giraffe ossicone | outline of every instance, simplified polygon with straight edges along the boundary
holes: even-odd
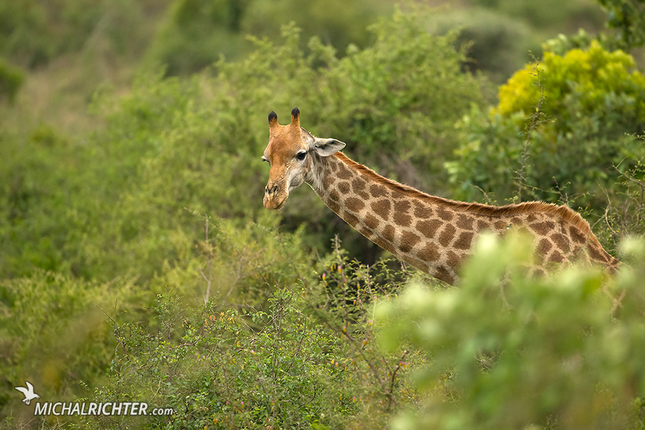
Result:
[[[290,191],[306,182],[329,208],[364,236],[398,258],[447,283],[454,284],[459,280],[459,268],[472,252],[473,242],[482,231],[489,231],[503,235],[509,226],[528,231],[534,238],[537,269],[542,270],[551,264],[572,262],[580,260],[605,267],[611,274],[620,263],[604,250],[588,224],[578,213],[565,206],[558,206],[541,202],[531,202],[502,206],[496,206],[455,201],[427,194],[379,175],[370,169],[351,160],[340,151],[346,144],[335,139],[317,138],[300,126],[300,111],[295,107],[291,113],[291,123],[285,126],[280,125],[275,112],[269,113],[270,139],[262,158],[271,165],[263,202],[266,209],[279,209],[284,206]]]

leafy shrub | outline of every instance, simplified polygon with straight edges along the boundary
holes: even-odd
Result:
[[[581,27],[591,30],[598,30],[602,29],[605,17],[600,7],[596,4],[583,0],[574,0],[564,4],[556,0],[549,0],[539,3],[528,0],[472,0],[473,5],[493,9],[512,18],[528,22],[533,27],[540,30],[545,34],[551,35],[566,28],[570,31],[574,31]]]
[[[10,103],[14,101],[16,95],[24,80],[24,74],[17,68],[9,66],[1,57],[0,59],[0,100],[5,99],[9,101]]]
[[[177,0],[172,4],[164,21],[148,53],[149,61],[166,65],[166,71],[169,75],[190,74],[211,65],[222,55],[228,58],[237,58],[239,54],[247,52],[249,47],[244,41],[243,35],[239,33],[241,16],[248,2],[240,2],[225,0],[198,1],[192,0]]]
[[[93,106],[96,121],[106,124],[95,132],[78,140],[52,131],[34,133],[30,142],[16,135],[0,136],[7,145],[2,145],[0,207],[13,222],[0,226],[3,249],[0,271],[8,276],[24,276],[35,267],[70,272],[88,279],[108,280],[116,274],[137,274],[143,284],[153,278],[167,260],[170,265],[189,252],[191,239],[202,234],[192,212],[230,219],[239,227],[251,219],[271,228],[283,217],[286,229],[294,232],[307,220],[306,243],[326,253],[328,241],[340,226],[342,234],[351,231],[305,187],[296,191],[284,213],[270,213],[261,206],[266,169],[259,156],[268,142],[266,116],[269,111],[288,112],[297,104],[303,112],[303,125],[317,135],[336,137],[347,142],[348,153],[385,174],[426,188],[442,182],[439,155],[451,152],[455,139],[454,122],[469,104],[481,100],[476,80],[458,70],[462,56],[454,50],[451,39],[427,33],[422,15],[399,12],[373,28],[378,38],[373,46],[338,60],[330,49],[314,38],[309,56],[299,47],[298,30],[286,26],[282,44],[256,40],[257,49],[241,62],[220,64],[218,76],[199,75],[193,78],[164,78],[162,73],[139,75],[130,93],[120,97],[105,89],[96,96]],[[344,242],[354,255],[371,255],[374,262],[377,250],[355,232]],[[423,171],[415,174],[412,165],[425,166]]]
[[[102,42],[108,51],[128,57],[134,58],[143,52],[151,31],[151,26],[147,15],[155,15],[155,9],[164,3],[147,1],[135,2],[123,1],[54,0],[46,2],[31,0],[5,2],[0,3],[0,54],[25,67],[32,68],[46,64],[55,57],[72,52],[79,52],[84,49],[96,47],[97,42]]]
[[[149,61],[167,66],[168,75],[185,75],[199,71],[213,64],[223,55],[228,59],[237,60],[242,58],[252,50],[252,45],[244,40],[246,35],[273,40],[279,39],[281,27],[291,23],[301,28],[304,42],[314,36],[320,37],[324,43],[335,47],[339,52],[344,53],[349,43],[364,47],[369,43],[369,34],[366,29],[378,16],[390,11],[388,3],[381,0],[356,0],[349,2],[334,0],[323,2],[299,2],[292,0],[269,1],[265,0],[210,0],[206,1],[186,0],[175,0],[148,54]]]
[[[431,23],[436,26],[440,35],[457,29],[459,34],[455,42],[457,46],[467,45],[467,59],[463,66],[466,70],[473,72],[479,70],[483,71],[493,81],[499,84],[504,82],[529,59],[528,55],[529,51],[536,52],[539,46],[534,40],[534,36],[531,29],[524,23],[494,11],[482,8],[473,8],[466,10],[461,10],[438,14],[431,17]]]
[[[260,279],[270,293],[267,303],[260,307],[248,304],[227,304],[225,290],[216,294],[205,304],[187,304],[185,298],[170,294],[158,295],[153,326],[144,327],[140,324],[115,321],[114,332],[119,344],[110,374],[110,383],[98,388],[91,396],[94,401],[111,401],[115,398],[149,402],[153,406],[172,407],[176,412],[171,418],[133,417],[89,417],[83,421],[85,426],[103,428],[117,425],[139,428],[181,428],[196,426],[214,428],[262,427],[289,428],[336,428],[354,425],[383,427],[391,413],[416,401],[405,379],[406,368],[421,359],[414,352],[383,355],[373,342],[372,309],[374,298],[388,292],[393,296],[396,290],[392,280],[402,275],[379,267],[370,269],[348,260],[344,251],[337,245],[335,252],[318,264],[324,271],[315,276],[313,271],[297,263],[276,273],[295,279],[285,282],[268,274]]]
[[[418,348],[433,359],[418,367],[414,373],[417,388],[428,395],[421,412],[408,411],[392,422],[392,428],[491,428],[623,428],[642,425],[642,399],[645,376],[641,364],[645,356],[642,339],[645,329],[642,319],[645,243],[624,242],[624,250],[635,259],[632,267],[624,266],[612,281],[597,270],[577,267],[567,269],[544,279],[528,279],[517,269],[531,254],[530,248],[513,236],[500,245],[492,236],[480,240],[476,253],[465,269],[461,288],[440,291],[412,283],[396,300],[384,303],[377,308],[376,323],[383,329],[378,339],[388,348],[403,347]],[[509,267],[511,272],[507,282],[501,281]],[[622,298],[621,305],[611,299]]]
[[[626,49],[641,46],[645,43],[645,23],[643,2],[639,0],[597,0],[609,14],[608,26],[619,30],[620,36],[617,40],[621,48]]]
[[[512,77],[507,84],[500,88],[499,103],[488,117],[475,108],[461,123],[464,143],[455,153],[461,159],[446,164],[459,197],[473,198],[478,194],[473,185],[493,194],[500,200],[509,199],[519,191],[529,189],[530,197],[554,202],[566,195],[579,197],[576,203],[598,209],[603,206],[602,190],[611,186],[619,176],[613,165],[624,171],[642,154],[643,147],[640,142],[625,133],[639,133],[645,126],[645,77],[635,69],[632,57],[620,51],[610,52],[603,50],[595,40],[587,51],[573,49],[564,56],[547,53],[539,65],[528,65]]]
[[[645,170],[642,159],[638,159],[633,167],[621,173],[613,190],[614,195],[610,199],[600,224],[600,234],[606,243],[615,248],[619,245],[620,239],[625,236],[640,237],[645,236],[645,202]],[[644,136],[638,137],[642,141]]]
[[[602,122],[601,127],[609,129],[620,128],[628,132],[641,131],[645,122],[645,101],[642,97],[645,90],[645,76],[635,69],[635,63],[633,57],[621,51],[608,52],[602,48],[598,42],[592,41],[588,50],[574,49],[561,56],[546,52],[543,60],[537,67],[537,74],[534,65],[528,65],[512,77],[507,84],[500,88],[500,101],[496,111],[507,117],[514,112],[522,112],[528,114],[534,111],[536,102],[541,96],[539,85],[544,88],[544,95],[546,102],[541,108],[548,117],[554,117],[555,131],[565,133],[572,130],[573,126],[572,116],[579,112],[580,117],[595,114],[599,108],[610,97],[617,98],[615,109],[601,108]],[[624,120],[620,123],[618,118],[626,116]],[[622,115],[611,112],[620,111]],[[580,110],[572,110],[574,106]]]
[[[83,382],[97,382],[109,366],[113,349],[116,343],[105,315],[113,314],[115,306],[122,310],[129,310],[133,316],[137,315],[137,297],[140,293],[133,289],[132,279],[116,280],[110,283],[87,282],[56,273],[37,270],[28,277],[0,281],[0,347],[3,352],[0,358],[0,413],[3,417],[13,409],[18,417],[33,420],[33,416],[27,416],[13,387],[27,380],[36,386],[41,395],[69,401],[84,392]]]
[[[392,11],[391,3],[383,0],[356,0],[350,1],[332,0],[324,2],[309,2],[305,3],[292,0],[254,0],[248,8],[241,24],[242,32],[259,37],[267,37],[274,40],[280,32],[281,26],[293,22],[302,29],[302,39],[306,41],[315,36],[321,39],[323,43],[334,47],[341,57],[345,55],[346,49],[351,44],[365,49],[373,40],[367,28],[376,22],[379,16],[389,15]]]

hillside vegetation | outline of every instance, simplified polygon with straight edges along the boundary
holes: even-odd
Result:
[[[598,4],[579,1],[559,13],[556,6],[536,10],[532,2],[472,1],[446,12],[411,3],[396,7],[387,1],[315,2],[300,9],[295,1],[108,1],[60,0],[48,3],[27,0],[0,4],[0,423],[7,428],[390,428],[394,429],[513,428],[639,428],[645,425],[645,324],[641,321],[645,306],[645,192],[645,77],[641,71],[641,22],[609,18],[616,31],[596,34],[605,18]],[[625,262],[614,278],[591,267],[563,267],[545,279],[526,279],[519,270],[532,254],[521,237],[482,237],[458,287],[449,287],[397,261],[345,225],[306,186],[294,191],[284,211],[270,213],[261,206],[268,169],[260,158],[268,139],[267,113],[275,110],[283,124],[294,106],[300,107],[302,125],[315,135],[343,140],[348,156],[393,179],[445,197],[500,204],[537,199],[572,206],[588,219],[606,249]],[[137,401],[175,410],[171,416],[36,417],[14,388],[31,381],[42,401],[93,402]]]

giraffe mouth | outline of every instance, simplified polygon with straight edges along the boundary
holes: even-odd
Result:
[[[277,202],[275,198],[269,198],[265,196],[264,201],[264,206],[266,209],[273,210],[279,210],[283,208],[287,200],[287,197],[283,198],[283,199],[278,201]]]

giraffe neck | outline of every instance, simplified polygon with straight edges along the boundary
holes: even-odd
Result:
[[[457,282],[456,270],[460,262],[468,255],[473,235],[473,225],[463,225],[469,230],[458,233],[457,228],[449,222],[458,220],[458,216],[442,203],[442,199],[432,197],[382,177],[366,167],[354,162],[340,152],[330,157],[316,157],[313,161],[317,166],[311,171],[318,172],[306,180],[326,205],[346,222],[368,239],[397,257],[441,280],[451,283]],[[416,192],[419,196],[410,198],[410,191]]]
[[[538,261],[562,263],[578,259],[583,252],[589,261],[613,268],[618,262],[605,251],[580,215],[567,208],[536,202],[497,207],[457,202],[429,195],[386,178],[353,161],[340,152],[328,157],[312,156],[309,161],[312,165],[305,180],[329,208],[365,237],[397,257],[441,280],[451,284],[458,282],[458,267],[470,255],[473,240],[480,231],[488,230],[502,234],[511,226],[528,229],[534,236]]]

